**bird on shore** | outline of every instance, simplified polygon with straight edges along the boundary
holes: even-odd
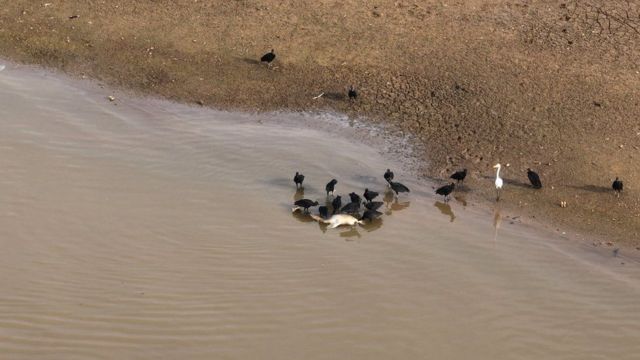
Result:
[[[384,178],[389,184],[394,178],[394,173],[389,169],[388,168],[384,174]]]
[[[361,203],[361,199],[359,195],[358,195],[354,192],[353,192],[349,194],[351,202],[354,203],[360,204]]]
[[[265,54],[261,57],[260,61],[267,64],[270,68],[272,62],[275,60],[276,56],[276,55],[273,48],[271,51],[271,52]]]
[[[464,180],[466,177],[467,173],[467,169],[466,168],[461,171],[458,171],[454,173],[449,177],[457,181],[457,183],[464,182]]]
[[[371,222],[380,217],[382,214],[381,212],[374,210],[366,210],[361,217],[361,220],[367,220],[370,222]]]
[[[366,208],[369,210],[376,210],[380,208],[385,203],[378,201],[374,202],[368,202],[364,204],[365,208]]]
[[[292,208],[292,212],[299,211],[297,210],[303,209],[303,212],[308,213],[310,207],[317,206],[319,203],[317,201],[313,201],[309,199],[302,199],[300,200],[299,200],[294,203],[295,207]]]
[[[452,193],[455,188],[455,183],[452,182],[451,184],[445,185],[441,187],[436,190],[436,194],[444,196],[444,202],[448,202],[449,199],[449,195]]]
[[[618,198],[620,195],[620,194],[623,190],[623,183],[617,176],[612,184],[612,188],[615,192]]]
[[[500,201],[500,193],[503,186],[503,180],[499,175],[501,167],[501,164],[497,163],[499,164],[494,165],[493,168],[497,169],[495,181],[496,195],[497,193],[496,201]]]
[[[358,95],[358,94],[353,85],[351,85],[348,91],[348,98],[351,100],[356,100]]]
[[[541,189],[542,188],[542,184],[539,175],[535,172],[528,168],[527,171],[527,175],[530,182],[533,188],[537,189]]]
[[[342,207],[342,208],[339,213],[354,214],[355,214],[359,212],[360,207],[360,203],[358,202],[351,202]]]
[[[296,172],[294,177],[293,180],[296,185],[296,188],[301,188],[305,177],[304,175],[299,173],[300,172]]]
[[[327,193],[327,195],[328,197],[330,192],[333,195],[335,187],[336,183],[337,185],[337,181],[336,179],[332,179],[329,183],[327,183],[325,188]]]
[[[398,182],[389,181],[389,184],[391,188],[395,193],[397,195],[402,192],[410,192],[409,188],[408,188],[404,185]]]
[[[335,214],[339,211],[342,204],[341,197],[340,195],[339,195],[335,197],[332,202],[332,214]]]
[[[377,192],[371,191],[367,188],[366,187],[364,194],[363,193],[365,200],[366,198],[367,202],[371,202],[374,199],[379,195]]]
[[[312,214],[311,217],[316,220],[320,222],[325,224],[329,224],[328,228],[332,229],[344,225],[354,226],[357,224],[364,225],[364,222],[358,219],[351,215],[345,214],[339,214],[333,215],[328,219],[322,219],[321,217]]]
[[[318,209],[320,217],[324,218],[322,219],[326,219],[329,217],[328,210],[327,206],[319,206]]]

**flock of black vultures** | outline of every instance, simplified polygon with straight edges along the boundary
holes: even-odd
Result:
[[[352,225],[366,221],[372,221],[379,217],[382,213],[376,210],[384,203],[373,201],[379,194],[366,188],[363,195],[365,199],[364,206],[366,210],[360,216],[360,208],[363,203],[359,195],[353,192],[349,194],[350,202],[343,206],[341,196],[334,197],[330,209],[326,206],[318,207],[319,215],[316,219],[329,224],[333,227],[345,224]],[[394,174],[388,168],[384,176],[391,190],[397,194],[410,191],[406,186],[398,182],[393,182]],[[295,201],[293,211],[303,210],[307,214],[310,207],[319,206],[318,202],[307,199]],[[531,169],[527,169],[527,175],[533,189],[542,189],[542,183],[538,174]],[[444,196],[445,203],[449,200],[450,194],[454,191],[456,183],[452,182],[437,189],[436,194]],[[497,164],[493,167],[497,169],[495,183],[497,195],[496,201],[500,199],[500,192],[503,186],[503,181],[499,176],[501,165]],[[270,67],[276,56],[273,48],[269,53],[264,54],[260,60]],[[467,168],[452,174],[450,178],[455,180],[459,183],[464,181],[467,174]],[[612,184],[612,188],[618,197],[623,189],[623,183],[617,176]],[[333,194],[337,180],[333,179],[326,185],[327,197]],[[297,172],[293,178],[297,188],[301,187],[305,176]],[[347,93],[349,100],[357,100],[358,94],[352,84]]]

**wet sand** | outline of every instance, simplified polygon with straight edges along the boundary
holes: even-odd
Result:
[[[388,131],[407,136],[424,150],[420,172],[431,179],[445,180],[453,171],[467,166],[471,173],[468,183],[477,199],[492,202],[491,166],[497,162],[511,163],[503,205],[525,216],[536,217],[562,232],[598,238],[597,243],[620,242],[629,246],[640,246],[640,161],[640,128],[634,119],[640,118],[639,9],[635,2],[590,0],[555,3],[497,1],[404,1],[365,3],[358,1],[284,3],[280,1],[172,1],[154,2],[122,0],[88,4],[79,0],[42,2],[11,1],[0,9],[0,54],[18,61],[54,67],[78,76],[86,76],[118,86],[189,103],[199,103],[216,108],[256,111],[288,110],[292,111],[329,110],[384,125]],[[528,166],[540,173],[546,188],[536,193],[524,186]],[[258,64],[259,57],[273,47],[278,57],[272,71]],[[617,175],[627,184],[624,196],[617,200],[608,189]],[[346,88],[353,83],[361,93],[357,102],[345,101]],[[559,207],[560,201],[567,201],[567,209]]]
[[[411,195],[388,199],[382,221],[369,226],[329,230],[289,210],[296,193],[291,177],[296,168],[306,174],[304,197],[324,200],[324,183],[335,176],[339,195],[368,188],[384,192],[383,170],[399,162],[386,156],[385,148],[401,146],[375,128],[342,117],[287,114],[256,115],[215,111],[157,100],[120,96],[116,104],[105,99],[112,92],[46,72],[9,68],[0,73],[0,242],[0,353],[12,359],[202,358],[417,359],[428,357],[453,359],[634,358],[640,350],[636,334],[640,333],[640,266],[624,248],[617,254],[534,228],[499,207],[490,212],[459,196],[446,205],[411,170],[410,160],[395,172],[412,190]],[[363,137],[375,142],[368,145],[358,141]]]

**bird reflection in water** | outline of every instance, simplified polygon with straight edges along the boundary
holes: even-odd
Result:
[[[465,197],[461,195],[456,195],[458,196],[454,196],[454,198],[455,200],[463,205],[463,207],[465,207],[467,206],[467,202]]]
[[[410,203],[409,201],[404,201],[400,202],[393,192],[394,191],[388,190],[385,194],[383,198],[383,202],[384,202],[387,210],[385,212],[386,215],[391,215],[393,211],[399,211],[409,207]]]
[[[295,201],[293,202],[300,200],[304,198],[304,188],[298,188],[294,194],[293,200]]]
[[[309,216],[309,214],[301,211],[295,211],[297,212],[292,212],[292,216],[302,223],[306,223],[315,221],[314,219]]]
[[[360,238],[361,236],[357,229],[358,228],[354,226],[349,228],[345,231],[342,231],[339,233],[340,237],[346,238],[344,239],[348,241],[351,240],[356,240],[352,238]]]
[[[500,227],[501,223],[501,210],[499,205],[496,205],[494,209],[494,216],[493,220],[494,232],[494,237],[493,239],[494,245],[496,244],[498,235],[498,231]]]
[[[454,222],[455,216],[449,204],[448,203],[444,203],[440,201],[436,201],[434,204],[435,207],[439,209],[441,213],[445,215],[450,217],[450,222]]]

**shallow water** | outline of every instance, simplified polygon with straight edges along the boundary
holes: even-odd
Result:
[[[446,205],[433,195],[433,189],[379,153],[408,148],[396,140],[384,139],[377,130],[330,115],[253,115],[218,112],[118,94],[116,102],[109,102],[105,90],[45,72],[8,67],[0,75],[0,263],[0,358],[13,359],[122,359],[127,358],[256,359],[637,359],[640,349],[640,267],[621,252],[618,257],[531,228],[495,210],[495,216],[456,198]],[[382,174],[387,167],[397,168],[396,176],[413,190],[408,196],[388,197],[382,221],[363,227],[329,230],[290,210],[296,194],[291,178],[297,169],[306,175],[304,196],[324,201],[324,184],[332,178],[338,179],[337,194],[369,189],[385,191]],[[375,135],[366,145],[358,139]]]

